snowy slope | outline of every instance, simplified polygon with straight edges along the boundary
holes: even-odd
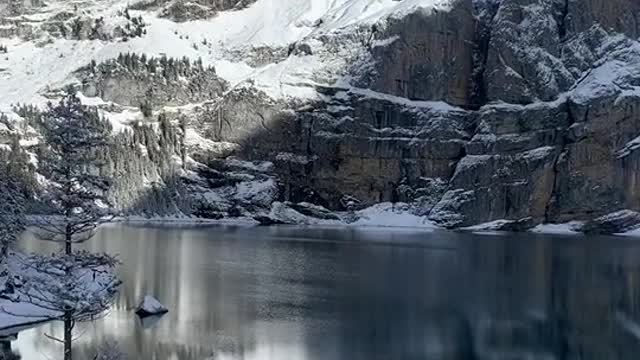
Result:
[[[127,41],[77,41],[52,38],[43,32],[35,41],[24,41],[16,38],[0,39],[11,51],[0,59],[0,110],[7,112],[12,103],[45,103],[43,92],[60,87],[73,80],[72,73],[92,60],[100,62],[126,52],[144,53],[155,56],[202,58],[206,65],[215,65],[220,76],[234,84],[250,79],[256,79],[257,85],[275,96],[314,96],[313,92],[299,88],[300,83],[308,82],[312,75],[326,66],[341,67],[343,56],[330,61],[317,56],[291,57],[279,63],[254,69],[236,56],[230,57],[230,52],[246,51],[259,46],[284,47],[296,42],[377,22],[389,17],[400,16],[419,9],[445,8],[451,0],[406,0],[401,2],[393,0],[259,0],[244,10],[224,12],[212,19],[178,23],[157,17],[155,12],[131,11],[132,16],[142,16],[147,26],[145,36]],[[98,18],[103,17],[111,28],[123,20],[117,15],[131,2],[123,0],[80,2],[56,0],[35,13],[22,17],[23,21],[33,23],[43,22],[62,11],[67,11]]]

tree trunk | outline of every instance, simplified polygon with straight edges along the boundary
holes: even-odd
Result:
[[[71,226],[68,224],[67,223],[66,229],[65,248],[65,254],[67,255],[71,255],[72,251],[72,241]]]
[[[5,277],[8,275],[7,269],[8,267],[8,246],[7,244],[3,244],[1,249],[0,252],[0,276]]]
[[[64,360],[72,360],[72,338],[73,320],[71,316],[71,313],[67,312],[64,318]]]

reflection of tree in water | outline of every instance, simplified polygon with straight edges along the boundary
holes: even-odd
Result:
[[[138,358],[134,356],[127,356],[127,354],[144,354],[145,358],[154,359],[205,359],[212,355],[211,347],[195,347],[191,344],[154,344],[154,346],[146,347],[137,353],[135,352],[130,353],[124,348],[113,341],[109,341],[99,347],[94,343],[90,343],[74,344],[74,354],[78,359],[115,360],[120,360],[129,359],[134,360]],[[96,358],[96,354],[100,354],[100,356]]]

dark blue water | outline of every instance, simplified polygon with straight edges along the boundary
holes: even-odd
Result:
[[[130,359],[154,360],[183,359],[305,360],[320,359],[350,360],[453,359],[637,359],[640,352],[640,311],[640,242],[619,238],[558,237],[528,234],[482,236],[465,233],[343,229],[211,227],[203,228],[173,228],[114,225],[103,230],[85,247],[120,255],[123,288],[112,311],[102,320],[78,325],[74,347],[75,359],[92,359],[98,345],[115,341]],[[61,359],[61,346],[43,335],[61,336],[61,323],[52,323],[21,333],[11,347],[26,360]],[[170,308],[171,312],[154,324],[143,324],[131,311],[145,294],[152,294]],[[22,246],[30,251],[47,251],[51,245],[27,239]]]

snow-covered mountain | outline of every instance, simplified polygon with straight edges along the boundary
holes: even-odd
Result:
[[[172,9],[170,1],[134,2],[122,0],[71,1],[55,0],[32,3],[28,0],[11,13],[6,7],[1,33],[6,39],[2,42],[12,50],[2,61],[3,75],[1,104],[5,109],[16,102],[43,103],[47,101],[43,96],[47,89],[56,89],[74,80],[74,72],[92,61],[102,62],[116,57],[121,53],[147,54],[147,56],[201,59],[206,66],[215,66],[219,76],[234,86],[251,81],[275,98],[294,96],[314,97],[314,92],[304,88],[313,87],[316,81],[331,86],[344,71],[348,60],[358,49],[342,48],[341,43],[327,44],[322,41],[327,38],[355,37],[350,40],[369,41],[369,27],[382,19],[399,18],[411,12],[449,8],[449,1],[343,0],[259,0],[242,9],[236,10],[237,6],[222,9],[210,18],[183,22],[173,22],[165,12]],[[301,51],[288,47],[307,42],[303,50],[315,51],[319,54],[307,56],[289,56],[291,51]],[[136,37],[134,20],[140,18],[144,33]],[[222,1],[200,1],[215,4]]]
[[[640,223],[639,167],[640,105],[640,3],[633,0],[223,0],[16,0],[4,0],[0,6],[0,44],[8,50],[0,56],[0,108],[8,117],[5,133],[22,132],[24,145],[38,143],[37,132],[13,122],[29,122],[29,113],[12,105],[19,103],[43,106],[69,84],[77,86],[86,105],[95,105],[112,123],[122,148],[112,154],[111,170],[120,182],[112,194],[122,209],[141,211],[161,207],[205,217],[253,216],[264,221],[357,221],[359,208],[383,202],[403,203],[398,208],[445,227],[461,227],[500,220],[502,228],[523,229],[542,223],[590,221],[585,230],[620,231]],[[348,217],[331,211],[350,211]]]

